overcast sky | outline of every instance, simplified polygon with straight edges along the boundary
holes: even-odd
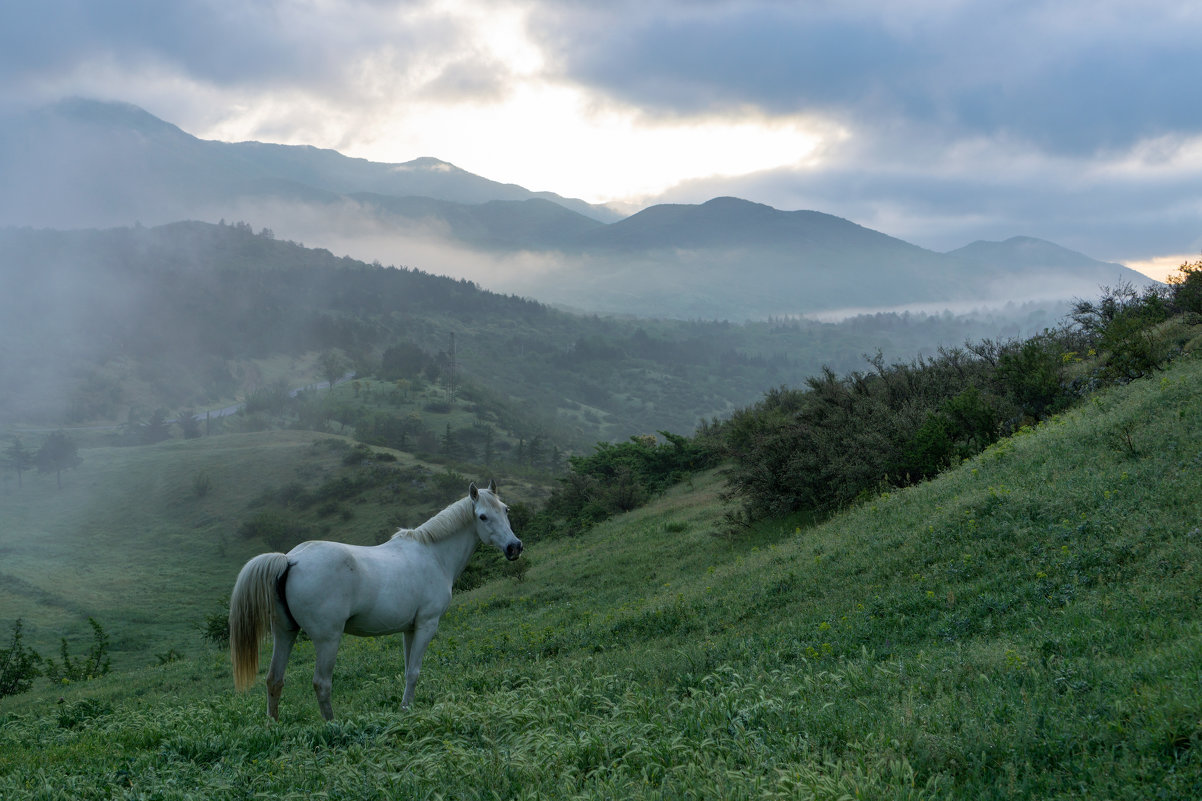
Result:
[[[531,0],[527,2],[336,0],[6,0],[0,6],[0,101],[43,102],[74,95],[132,102],[202,138],[310,144],[385,163],[432,155],[485,177],[635,210],[654,201],[698,202],[727,193],[782,208],[830,212],[930,249],[947,250],[978,240],[1037,235],[1098,258],[1132,265],[1158,258],[1172,268],[1202,252],[1202,3],[1184,0],[1051,0],[1047,2],[926,0],[692,0]]]

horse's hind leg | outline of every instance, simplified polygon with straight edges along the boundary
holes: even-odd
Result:
[[[284,676],[291,650],[300,630],[293,628],[287,628],[278,624],[273,624],[272,628],[273,636],[273,650],[272,657],[266,680],[268,716],[278,721],[278,706],[284,684]]]
[[[314,640],[316,655],[316,663],[313,684],[320,710],[323,717],[327,721],[332,720],[333,715],[331,699],[332,689],[332,678],[335,660],[341,637],[341,631],[330,637],[319,640]]]

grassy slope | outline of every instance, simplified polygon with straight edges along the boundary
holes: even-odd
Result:
[[[234,695],[220,652],[64,688],[45,688],[0,702],[0,797],[309,797],[600,797],[1129,798],[1202,796],[1202,620],[1202,499],[1202,364],[1191,358],[1153,379],[1101,395],[1087,406],[1002,443],[936,481],[872,500],[812,530],[777,521],[734,543],[717,533],[719,477],[710,475],[581,538],[532,545],[525,579],[497,581],[459,597],[430,650],[412,711],[396,710],[402,683],[398,640],[346,640],[335,675],[335,723],[321,724],[308,682],[313,650],[304,644],[295,653],[280,726],[264,726],[262,692]]]
[[[118,668],[155,663],[155,655],[174,649],[181,653],[199,652],[202,647],[198,634],[205,615],[218,610],[241,564],[252,555],[269,549],[261,540],[244,540],[236,534],[240,523],[255,514],[252,502],[265,491],[295,482],[310,487],[347,472],[342,466],[343,451],[322,446],[343,438],[303,431],[270,431],[168,441],[149,447],[127,448],[106,446],[81,448],[82,466],[63,473],[61,491],[52,476],[26,475],[22,490],[10,486],[0,498],[0,620],[6,638],[11,619],[24,619],[26,641],[45,655],[56,655],[60,635],[70,639],[75,656],[82,652],[92,636],[85,618],[94,615],[111,635],[114,660]],[[354,505],[350,521],[336,515],[301,517],[313,536],[371,545],[379,533],[419,524],[457,497],[453,493],[432,504],[397,503],[386,489],[377,489]],[[533,491],[523,482],[509,481],[507,497],[523,500]],[[193,482],[203,474],[212,488],[201,497]],[[420,464],[409,455],[395,453],[398,467]]]

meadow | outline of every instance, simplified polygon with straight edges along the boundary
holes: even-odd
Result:
[[[721,470],[679,484],[648,505],[574,536],[526,543],[525,569],[458,595],[427,655],[413,708],[399,710],[403,682],[399,638],[345,640],[334,676],[335,721],[322,723],[309,684],[314,654],[306,642],[294,651],[278,725],[266,724],[264,692],[234,693],[225,651],[200,639],[197,624],[233,577],[224,565],[180,583],[194,551],[213,551],[216,528],[161,537],[161,580],[111,586],[105,592],[146,610],[168,610],[177,638],[196,630],[182,658],[155,666],[149,653],[94,681],[48,686],[0,700],[0,799],[315,798],[1101,798],[1202,798],[1202,403],[1202,362],[1188,354],[1154,376],[1097,393],[1077,408],[1015,434],[929,482],[867,497],[817,526],[796,518],[762,521],[736,536],[724,525]],[[76,511],[80,534],[100,538],[115,555],[132,530],[158,531],[134,497],[110,499],[108,510]],[[252,493],[255,460],[275,447],[315,448],[298,433],[263,432],[240,461],[221,457],[221,469],[242,470],[215,485]],[[143,476],[141,495],[196,505],[183,519],[205,520],[207,498],[188,497],[191,471]],[[230,541],[223,564],[235,566],[254,543]],[[164,616],[148,612],[122,635],[163,625]],[[63,546],[35,557],[56,559],[81,572]],[[79,616],[68,585],[55,609]],[[154,447],[219,448],[206,440]],[[7,517],[3,545],[12,550],[13,517]]]

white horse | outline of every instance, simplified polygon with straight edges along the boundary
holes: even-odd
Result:
[[[257,677],[259,644],[269,628],[273,636],[273,653],[266,681],[268,714],[276,720],[288,657],[301,628],[314,642],[316,657],[313,685],[323,718],[332,719],[331,691],[334,662],[343,633],[369,637],[404,632],[405,681],[402,708],[411,704],[423,655],[449,605],[453,583],[465,567],[478,541],[496,546],[511,561],[518,558],[524,546],[510,528],[507,506],[498,498],[494,481],[484,490],[471,483],[468,496],[452,504],[415,530],[400,529],[389,541],[371,548],[318,540],[302,543],[287,553],[265,553],[250,559],[239,573],[231,597],[229,623],[235,688],[248,689]]]

